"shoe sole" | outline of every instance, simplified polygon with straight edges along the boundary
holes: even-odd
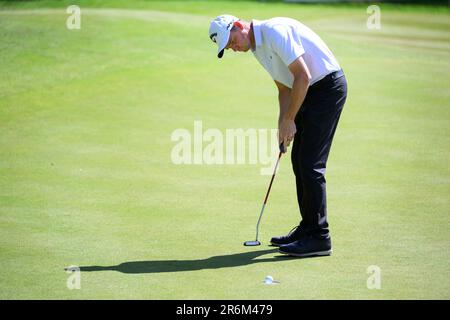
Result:
[[[291,253],[285,252],[280,249],[279,252],[283,254],[286,254],[291,256],[300,257],[321,256],[329,256],[332,254],[332,250],[321,251],[305,253],[301,254],[295,253]]]

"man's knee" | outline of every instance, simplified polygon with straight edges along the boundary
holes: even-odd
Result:
[[[312,163],[307,161],[300,161],[299,165],[298,170],[301,175],[303,179],[311,181],[317,181],[324,182],[325,180],[326,166],[323,164]]]

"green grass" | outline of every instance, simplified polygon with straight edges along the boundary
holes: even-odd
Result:
[[[65,7],[69,2],[39,2],[1,3],[0,22],[0,295],[1,299],[92,299],[96,298],[185,299],[450,299],[449,263],[450,259],[449,211],[450,177],[449,160],[450,124],[450,15],[446,8],[382,6],[382,30],[367,31],[365,6],[290,5],[279,3],[230,2],[123,2],[81,1],[81,30],[67,31]],[[173,165],[169,156],[174,145],[169,136],[177,128],[193,129],[194,119],[203,121],[203,128],[275,128],[277,116],[276,87],[251,54],[228,54],[221,62],[215,58],[215,48],[207,36],[209,19],[225,11],[246,19],[285,16],[296,18],[313,28],[329,44],[348,76],[349,94],[329,159],[327,177],[329,217],[334,245],[334,256],[310,259],[281,259],[267,244],[271,236],[283,234],[298,222],[294,179],[287,156],[283,158],[262,223],[262,247],[244,248],[241,242],[251,240],[269,177],[259,175],[260,165]],[[67,290],[64,268],[70,265],[90,267],[81,272],[81,290]],[[367,266],[381,267],[382,289],[367,290]],[[281,282],[274,287],[261,284],[267,274]]]

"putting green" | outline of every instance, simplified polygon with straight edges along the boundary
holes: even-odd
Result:
[[[249,2],[173,2],[81,1],[81,30],[66,29],[68,2],[44,1],[27,3],[0,3],[0,264],[0,299],[106,299],[110,298],[161,299],[450,299],[449,171],[450,83],[450,16],[447,9],[381,6],[381,30],[366,29],[366,6],[320,6]],[[243,247],[242,242],[251,240],[270,176],[260,174],[260,164],[210,165],[174,165],[171,159],[173,130],[183,128],[193,132],[194,121],[202,121],[203,129],[275,129],[278,109],[275,85],[251,54],[227,54],[220,62],[215,57],[216,48],[207,37],[209,21],[219,13],[230,13],[246,19],[285,16],[296,18],[313,28],[329,45],[348,76],[349,95],[332,148],[327,169],[328,209],[334,249],[333,256],[308,259],[283,258],[267,244],[271,236],[286,233],[299,219],[289,155],[283,157],[261,224],[261,247]],[[80,289],[68,290],[65,266],[81,266]],[[378,266],[381,272],[381,289],[367,289],[370,266]],[[271,286],[262,284],[268,274],[281,283]]]

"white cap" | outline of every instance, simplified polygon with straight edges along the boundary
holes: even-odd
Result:
[[[210,39],[218,45],[218,58],[223,57],[224,49],[229,41],[230,31],[233,26],[234,22],[240,20],[236,17],[231,15],[219,15],[211,22],[209,30],[209,35]]]

